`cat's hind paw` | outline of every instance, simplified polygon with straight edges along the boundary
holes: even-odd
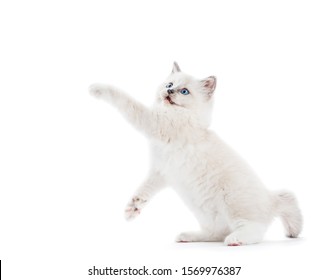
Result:
[[[145,205],[147,201],[137,196],[134,196],[128,204],[125,210],[125,216],[126,220],[131,220],[138,216],[140,214],[141,210]]]
[[[175,241],[180,243],[195,242],[207,241],[203,234],[200,232],[183,232],[176,237]]]
[[[245,245],[245,243],[241,241],[238,237],[232,234],[228,236],[227,236],[224,242],[225,245],[230,246],[240,246]]]
[[[193,242],[193,240],[191,236],[187,233],[182,233],[178,235],[175,239],[176,242],[181,243]]]
[[[176,240],[176,242],[184,243],[189,242],[219,242],[223,240],[223,236],[222,234],[206,231],[195,231],[193,232],[185,232],[178,235],[175,240]]]
[[[267,227],[267,225],[265,224],[260,223],[256,222],[245,222],[244,224],[232,232],[225,238],[224,243],[225,245],[230,246],[237,246],[255,244],[261,242],[262,240]]]

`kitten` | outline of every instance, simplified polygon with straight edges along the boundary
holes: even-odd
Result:
[[[224,241],[225,245],[234,246],[257,243],[262,241],[267,228],[275,216],[281,218],[288,237],[297,237],[301,231],[302,225],[302,217],[295,196],[287,191],[275,192],[268,191],[247,164],[213,132],[208,129],[213,102],[213,97],[216,85],[216,78],[212,76],[201,80],[196,79],[182,72],[177,63],[174,63],[172,72],[158,90],[154,107],[150,109],[144,106],[113,86],[96,84],[90,86],[90,94],[109,102],[116,107],[127,120],[150,139],[152,160],[149,175],[143,184],[139,187],[127,206],[125,213],[127,219],[132,219],[139,215],[142,209],[156,193],[168,185],[172,186],[195,215],[201,227],[201,232],[183,232],[177,237],[176,242]]]

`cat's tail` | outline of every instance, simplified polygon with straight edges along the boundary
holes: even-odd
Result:
[[[282,191],[273,193],[273,198],[275,211],[275,215],[281,218],[283,224],[285,228],[287,237],[294,238],[298,237],[302,229],[303,221],[302,215],[295,196],[291,193],[286,191]]]

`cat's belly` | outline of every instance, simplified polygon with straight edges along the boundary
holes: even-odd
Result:
[[[202,212],[211,213],[215,213],[223,211],[223,199],[224,195],[223,176],[219,164],[219,160],[215,159],[205,148],[192,145],[175,146],[164,145],[155,147],[153,158],[155,167],[164,177],[169,185],[172,186],[192,211],[197,211],[200,216]]]

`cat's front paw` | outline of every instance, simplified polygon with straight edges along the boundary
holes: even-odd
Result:
[[[93,84],[89,87],[89,91],[91,95],[99,98],[99,97],[110,94],[115,91],[114,90],[113,87],[109,86],[110,85],[101,84],[95,83],[97,84]]]
[[[137,196],[134,196],[128,204],[125,210],[125,217],[127,220],[131,220],[133,219],[140,214],[141,210],[145,205],[147,201]]]
[[[98,97],[102,94],[104,93],[105,89],[104,85],[98,84],[93,84],[91,85],[90,85],[89,89],[89,93],[93,96]]]

